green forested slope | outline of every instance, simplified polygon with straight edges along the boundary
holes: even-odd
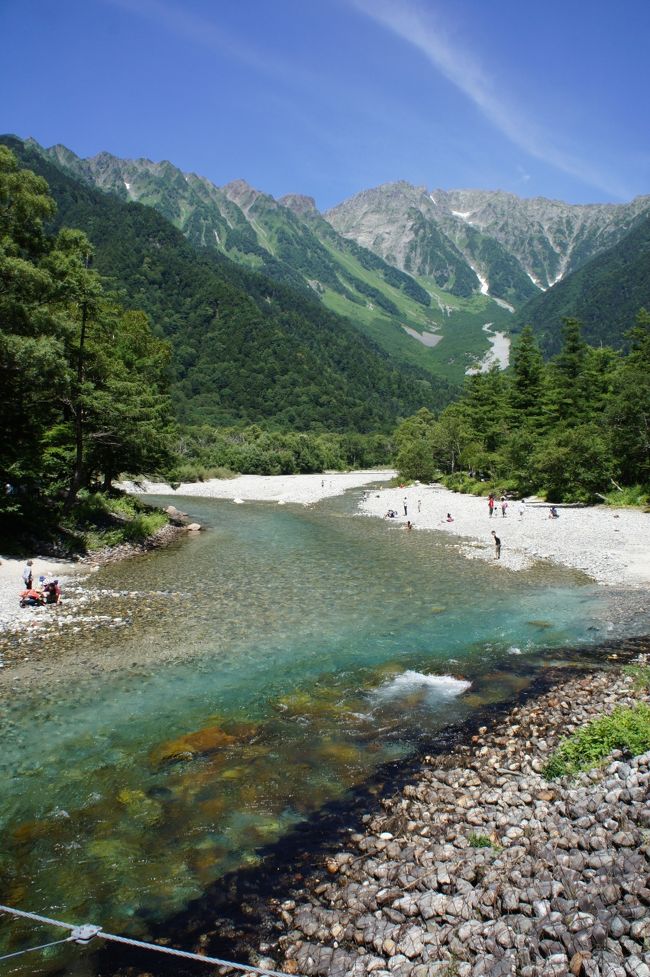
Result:
[[[93,187],[117,195],[123,202],[135,201],[154,208],[177,227],[199,249],[215,250],[234,262],[319,300],[331,311],[344,316],[388,354],[395,365],[412,365],[460,384],[466,371],[490,349],[483,327],[487,321],[509,330],[509,316],[490,296],[478,293],[479,281],[453,242],[432,223],[430,240],[424,227],[418,238],[429,274],[419,280],[339,232],[319,214],[312,198],[294,194],[277,200],[238,179],[221,188],[193,173],[184,173],[168,161],[156,162],[146,159],[121,159],[105,152],[83,160],[61,144],[47,149],[32,140],[26,140],[31,148],[69,175]],[[498,296],[528,296],[532,287],[528,278],[517,286],[513,274],[514,260],[492,239],[487,250],[503,252],[497,255],[480,252],[494,274]],[[480,232],[462,225],[462,240],[481,238]],[[441,339],[434,345],[430,340],[431,332]]]
[[[181,421],[221,424],[262,421],[303,430],[386,430],[400,417],[421,406],[439,407],[451,399],[451,387],[418,370],[394,368],[386,355],[347,322],[307,296],[236,266],[215,252],[197,251],[174,226],[153,210],[103,193],[70,177],[17,138],[2,137],[24,164],[46,178],[59,208],[52,226],[70,226],[83,228],[96,249],[95,268],[109,279],[127,306],[144,309],[151,317],[155,331],[172,343],[173,399]]]
[[[625,335],[641,307],[650,307],[650,217],[643,217],[621,242],[595,258],[544,293],[531,300],[516,314],[514,322],[517,329],[531,323],[545,355],[558,353],[561,342],[563,319],[574,317],[581,321],[585,338],[591,345],[605,344],[620,349],[626,346]]]

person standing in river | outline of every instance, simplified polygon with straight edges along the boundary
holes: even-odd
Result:
[[[493,530],[491,534],[494,540],[495,548],[495,558],[500,560],[501,546],[501,539],[497,536],[495,531]]]
[[[495,496],[491,493],[488,498],[489,517],[492,518],[495,506]]]
[[[404,516],[407,516],[408,514],[407,502],[407,498],[405,497],[404,496],[403,502]]]

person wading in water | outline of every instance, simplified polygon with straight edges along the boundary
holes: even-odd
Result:
[[[494,529],[491,533],[494,540],[495,548],[495,558],[500,560],[501,545],[501,541],[499,537],[498,538]]]

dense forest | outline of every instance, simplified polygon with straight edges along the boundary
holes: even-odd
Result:
[[[8,535],[16,521],[26,517],[35,525],[68,515],[78,504],[79,493],[100,480],[108,491],[115,476],[124,470],[160,471],[172,464],[173,417],[168,392],[169,343],[154,336],[145,313],[124,308],[104,287],[92,265],[93,249],[85,233],[67,228],[50,235],[44,229],[56,210],[45,181],[30,171],[20,169],[13,154],[0,145],[0,474],[3,490],[0,494],[0,515]]]
[[[511,370],[501,374],[497,369],[468,378],[463,396],[437,417],[425,409],[400,424],[395,435],[398,469],[404,478],[429,481],[441,474],[448,485],[461,491],[540,494],[552,501],[596,502],[612,493],[618,501],[646,499],[650,485],[650,314],[642,309],[627,335],[628,353],[619,353],[607,347],[592,348],[582,340],[580,324],[574,319],[564,320],[560,353],[545,363],[531,326],[524,328],[513,350]]]

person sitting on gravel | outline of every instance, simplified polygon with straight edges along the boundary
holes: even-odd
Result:
[[[55,579],[50,582],[46,583],[44,589],[46,604],[51,604],[58,605],[61,600],[61,588],[57,579]]]

